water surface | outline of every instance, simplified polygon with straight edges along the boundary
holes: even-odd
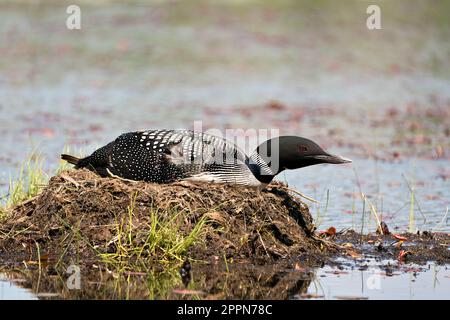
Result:
[[[375,231],[374,217],[366,212],[369,202],[394,232],[406,231],[411,224],[410,211],[414,212],[413,229],[450,232],[447,211],[450,204],[450,54],[448,5],[445,1],[432,6],[420,1],[382,2],[383,30],[369,31],[365,25],[367,3],[359,1],[328,3],[285,1],[274,4],[266,1],[256,5],[251,1],[202,3],[181,1],[130,5],[106,3],[93,6],[82,3],[82,30],[72,31],[65,29],[65,4],[0,4],[0,191],[7,194],[10,175],[14,178],[21,163],[36,148],[45,156],[45,168],[50,174],[59,165],[59,154],[67,146],[86,155],[124,132],[152,128],[192,128],[194,121],[202,121],[204,128],[280,129],[280,134],[295,134],[311,138],[331,151],[353,159],[353,165],[337,166],[317,166],[281,174],[279,178],[307,195],[320,201],[320,205],[311,204],[311,210],[321,230],[332,226],[366,232]],[[370,272],[351,270],[346,274],[324,277],[329,269],[318,269],[316,277],[324,290],[319,293],[329,300],[340,295],[403,298],[449,298],[445,283],[449,279],[442,266],[438,277],[431,271],[423,271],[417,278],[408,273],[382,279],[383,290],[364,290],[364,280]],[[15,283],[1,280],[0,287],[1,298],[36,297],[19,289]],[[369,200],[363,205],[362,192]],[[308,292],[318,293],[309,286]]]

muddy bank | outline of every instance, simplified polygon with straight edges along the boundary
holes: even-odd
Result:
[[[39,195],[13,208],[1,225],[0,249],[3,257],[12,256],[35,260],[42,259],[62,261],[72,259],[97,262],[102,260],[119,261],[128,263],[157,262],[188,258],[201,260],[248,259],[265,261],[297,256],[303,253],[325,255],[335,250],[334,246],[317,238],[314,232],[315,228],[307,206],[291,193],[284,184],[275,184],[263,191],[252,188],[222,185],[181,183],[161,185],[106,178],[100,178],[91,172],[83,170],[68,170],[52,178]]]
[[[362,260],[366,257],[373,257],[379,260],[395,260],[403,264],[407,263],[424,264],[431,261],[441,265],[450,264],[450,234],[441,232],[419,231],[416,233],[405,233],[397,234],[389,232],[387,234],[373,233],[362,235],[352,230],[349,230],[341,234],[337,234],[332,237],[334,242],[342,248],[346,248],[348,255],[356,259]]]

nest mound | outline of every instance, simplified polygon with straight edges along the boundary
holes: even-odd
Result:
[[[21,252],[30,254],[39,246],[41,255],[48,255],[98,259],[98,253],[113,253],[128,240],[137,245],[147,243],[149,236],[158,226],[152,223],[152,219],[163,221],[176,221],[176,228],[172,231],[178,237],[188,237],[202,220],[201,230],[185,251],[186,256],[196,259],[208,259],[220,257],[276,259],[317,252],[326,251],[328,246],[314,236],[314,226],[307,205],[294,196],[284,184],[274,183],[262,191],[248,187],[212,184],[198,184],[183,182],[163,185],[99,177],[88,170],[68,170],[54,176],[37,196],[13,208],[5,221],[0,225],[0,249],[4,254]],[[152,251],[156,255],[168,252],[163,247]]]

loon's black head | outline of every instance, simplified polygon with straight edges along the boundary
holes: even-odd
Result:
[[[353,162],[349,159],[347,159],[340,156],[330,154],[325,151],[318,145],[314,142],[308,139],[296,136],[281,136],[268,140],[260,145],[259,145],[255,152],[271,169],[274,175],[275,175],[286,169],[295,169],[318,164],[339,164]]]

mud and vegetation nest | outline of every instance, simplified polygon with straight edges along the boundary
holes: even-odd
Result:
[[[212,184],[198,184],[183,182],[163,185],[99,177],[88,170],[66,170],[53,177],[38,195],[12,208],[0,226],[0,251],[5,254],[39,255],[47,259],[88,259],[126,265],[131,262],[142,266],[150,262],[163,262],[188,258],[201,260],[222,259],[276,259],[293,257],[307,253],[318,253],[333,250],[331,246],[314,235],[315,228],[307,206],[283,184],[275,183],[263,190],[248,187]]]

